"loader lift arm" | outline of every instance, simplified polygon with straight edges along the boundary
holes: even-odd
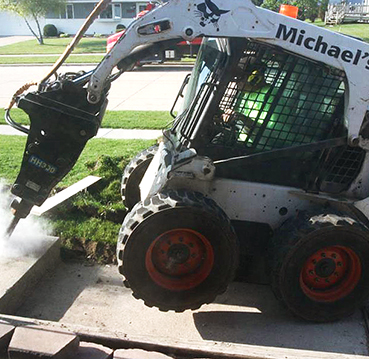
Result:
[[[115,66],[123,63],[137,47],[181,38],[190,41],[199,36],[210,37],[234,37],[249,38],[254,40],[279,46],[298,55],[336,68],[345,72],[348,80],[345,113],[345,119],[348,125],[348,139],[350,144],[364,148],[369,148],[368,140],[360,136],[362,120],[366,112],[369,95],[369,84],[362,82],[362,76],[369,71],[369,45],[356,39],[341,35],[289,17],[255,6],[250,0],[218,1],[205,0],[201,3],[194,0],[181,1],[177,0],[171,0],[155,9],[133,23],[97,67],[92,75],[87,89],[89,103],[95,103],[99,101],[107,79]]]

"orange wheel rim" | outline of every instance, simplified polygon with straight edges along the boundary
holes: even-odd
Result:
[[[332,246],[318,250],[306,260],[300,274],[300,285],[304,293],[310,298],[319,302],[334,302],[346,296],[352,292],[360,280],[362,270],[360,260],[356,253],[349,248],[342,246]]]
[[[174,291],[188,290],[196,287],[206,279],[212,270],[214,262],[214,254],[212,246],[205,236],[196,231],[188,229],[176,229],[167,232],[161,235],[154,240],[146,253],[145,264],[148,272],[152,280],[161,287]]]

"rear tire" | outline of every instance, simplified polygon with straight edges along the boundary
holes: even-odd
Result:
[[[369,295],[369,251],[368,230],[352,218],[335,214],[328,214],[312,216],[305,212],[300,214],[298,218],[287,221],[274,236],[274,261],[272,276],[272,286],[277,297],[296,315],[306,320],[318,322],[326,322],[338,320],[351,314],[365,302]]]
[[[158,149],[158,145],[154,145],[136,155],[125,168],[122,176],[121,187],[121,194],[123,203],[128,210],[131,210],[134,206],[134,205],[140,201],[140,192],[139,185],[152,159],[156,153]]]
[[[172,310],[181,312],[187,309],[198,309],[202,304],[212,302],[217,295],[225,291],[229,283],[234,277],[238,264],[239,251],[237,238],[228,218],[216,203],[199,193],[172,190],[156,195],[135,206],[124,222],[118,240],[117,254],[119,270],[125,278],[135,297],[143,300],[147,306],[155,306],[164,311]]]

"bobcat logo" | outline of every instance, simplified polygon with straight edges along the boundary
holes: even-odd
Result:
[[[200,26],[204,27],[209,24],[213,24],[217,29],[219,32],[218,21],[222,15],[229,12],[231,10],[223,10],[219,9],[217,5],[215,4],[210,0],[205,0],[205,2],[198,5],[197,6],[196,15],[201,18]]]

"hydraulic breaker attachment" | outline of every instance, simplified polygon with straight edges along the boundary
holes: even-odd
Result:
[[[20,220],[20,219],[25,218],[27,217],[31,210],[33,206],[31,202],[24,200],[19,201],[15,199],[14,199],[11,205],[14,216],[12,220],[5,233],[5,239],[7,239],[11,236]]]
[[[97,104],[93,105],[87,102],[87,94],[84,88],[69,80],[53,82],[45,92],[31,92],[18,99],[18,107],[24,110],[29,116],[31,125],[29,131],[20,172],[10,192],[23,199],[20,203],[14,201],[12,206],[15,217],[7,232],[10,236],[20,218],[25,218],[29,213],[33,205],[41,205],[48,197],[52,189],[73,167],[89,139],[96,135],[107,105],[105,97]]]

